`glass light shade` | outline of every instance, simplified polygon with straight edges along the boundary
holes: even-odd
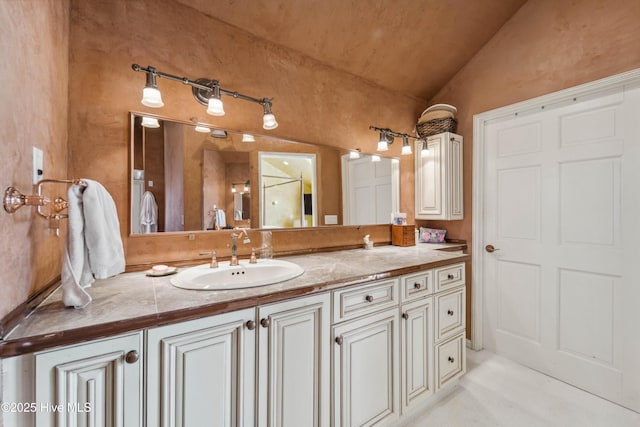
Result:
[[[144,117],[143,116],[141,125],[144,127],[151,128],[159,128],[159,122],[157,118],[148,117]]]
[[[388,142],[385,140],[380,140],[378,143],[377,147],[377,151],[387,151],[388,149]]]
[[[225,112],[223,106],[222,100],[218,98],[212,97],[208,99],[208,107],[206,112],[211,115],[216,116],[224,116]]]
[[[201,133],[208,133],[212,130],[211,129],[205,126],[200,125],[196,125],[198,126],[195,126],[195,131]]]
[[[360,156],[359,152],[355,151],[351,151],[349,154],[349,158],[352,159],[359,159],[360,157]]]
[[[425,155],[428,154],[429,151],[427,142],[426,141],[422,141],[421,148],[421,155]]]
[[[411,146],[410,145],[406,145],[402,147],[401,151],[401,155],[408,155],[412,154]]]
[[[267,130],[269,130],[274,129],[278,127],[278,124],[273,113],[265,113],[263,117],[263,128]]]
[[[253,135],[244,133],[242,138],[242,142],[255,142],[255,139]]]
[[[376,155],[372,155],[371,157],[371,161],[374,162],[380,162],[381,160],[380,156]]]
[[[231,192],[234,193],[236,192],[236,187],[234,183],[232,186]]]
[[[159,108],[164,106],[159,89],[152,87],[145,87],[143,90],[143,97],[141,103],[146,106],[154,108]]]
[[[244,185],[244,192],[248,192],[249,190],[249,185],[250,184],[246,183]]]

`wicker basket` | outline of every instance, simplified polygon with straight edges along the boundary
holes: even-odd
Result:
[[[416,131],[419,136],[423,138],[433,135],[446,132],[456,132],[457,128],[457,120],[454,118],[439,118],[420,123],[416,124]]]

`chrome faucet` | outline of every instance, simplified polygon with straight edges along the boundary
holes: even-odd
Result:
[[[237,238],[244,235],[243,242],[244,244],[251,243],[247,233],[246,229],[238,228],[233,229],[235,230],[239,230],[239,233],[234,232],[231,234],[232,242],[232,252],[230,264],[232,266],[238,266],[237,249]]]

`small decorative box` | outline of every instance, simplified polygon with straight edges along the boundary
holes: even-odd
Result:
[[[398,246],[411,246],[415,245],[415,225],[392,225],[392,244]]]

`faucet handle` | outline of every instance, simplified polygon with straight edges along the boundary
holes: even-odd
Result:
[[[211,250],[213,251],[201,252],[200,251],[200,255],[211,255],[210,269],[211,268],[217,268],[218,266],[218,264],[215,250]]]
[[[257,258],[255,252],[255,248],[252,248],[250,258],[250,263],[252,264],[257,263]]]

